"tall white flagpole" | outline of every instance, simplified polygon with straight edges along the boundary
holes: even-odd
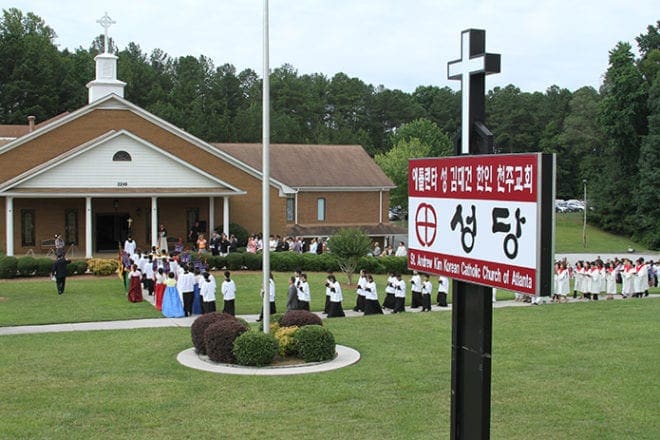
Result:
[[[263,320],[263,332],[268,334],[270,325],[270,303],[269,299],[270,285],[270,251],[269,247],[270,227],[270,206],[269,193],[270,187],[269,183],[270,177],[269,153],[270,143],[270,99],[269,92],[270,88],[269,83],[269,11],[268,0],[264,0],[263,25],[263,74],[262,127],[263,156],[262,161],[262,221],[263,265],[263,298],[262,302]]]

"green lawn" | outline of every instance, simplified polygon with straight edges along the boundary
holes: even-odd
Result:
[[[334,332],[337,342],[361,351],[360,363],[334,372],[300,376],[268,377],[223,376],[184,368],[175,361],[176,354],[191,346],[189,329],[172,328],[0,336],[0,439],[128,439],[233,438],[426,439],[449,437],[451,313],[407,314],[329,320],[324,324]],[[494,309],[491,432],[494,439],[660,439],[660,390],[655,376],[660,357],[659,299],[630,300]],[[65,295],[57,296],[53,281],[41,279],[0,281],[0,326],[159,317],[159,313],[148,303],[130,304],[117,277],[68,277]],[[236,272],[238,315],[259,313],[261,273]],[[557,253],[583,252],[580,218],[574,214],[557,215]],[[629,246],[642,251],[642,246],[590,229],[586,252],[624,252]],[[322,310],[324,299],[324,273],[310,273],[313,310]],[[284,310],[288,274],[275,274],[278,310]],[[350,309],[355,303],[355,289],[344,285],[344,308]],[[498,292],[498,299],[511,299],[510,292]],[[382,289],[386,277],[377,275],[377,285]]]
[[[579,212],[572,213],[557,213],[556,218],[555,241],[555,252],[560,253],[618,253],[625,254],[630,247],[638,251],[646,251],[647,248],[626,238],[605,232],[591,225],[587,224],[587,244],[585,248],[583,245],[583,213]]]
[[[64,295],[57,295],[54,282],[46,279],[31,279],[7,281],[0,281],[0,326],[10,326],[133,319],[161,317],[162,316],[150,303],[130,303],[127,299],[122,284],[116,276],[106,277],[68,277]],[[253,272],[236,272],[231,275],[237,286],[236,314],[258,314],[261,309],[261,300],[260,291],[262,279],[261,273]],[[325,273],[308,273],[312,297],[311,308],[315,311],[322,311],[325,303]],[[285,311],[288,279],[292,274],[284,273],[275,273],[276,290],[276,302],[278,311]],[[354,286],[348,286],[345,275],[338,274],[339,281],[343,281],[344,309],[351,309],[356,304],[356,292]],[[380,290],[379,297],[384,300],[386,275],[378,275],[374,277]],[[504,291],[498,291],[498,300],[512,299],[514,294]],[[223,277],[219,270],[214,273],[219,287]],[[218,286],[218,308],[222,309],[222,297]],[[409,294],[407,298],[407,306],[411,299]]]
[[[426,439],[447,438],[449,434],[451,314],[447,313],[409,314],[326,320],[339,343],[358,349],[363,357],[358,364],[334,372],[300,376],[266,377],[227,376],[187,369],[176,362],[176,354],[191,346],[189,330],[173,328],[7,336],[1,337],[0,378],[3,387],[0,402],[0,438],[99,439],[113,438],[140,439],[218,438],[237,439],[273,438],[382,439]],[[648,299],[501,309],[494,310],[492,408],[492,437],[506,439],[655,439],[660,437],[660,402],[657,381],[660,300]]]

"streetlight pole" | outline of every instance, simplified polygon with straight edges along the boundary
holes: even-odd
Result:
[[[584,206],[583,227],[583,247],[586,248],[587,242],[587,235],[586,231],[587,223],[587,180],[583,178],[583,185],[584,193],[583,198]]]

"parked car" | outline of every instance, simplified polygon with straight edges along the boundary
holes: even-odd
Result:
[[[566,201],[566,204],[571,212],[582,211],[584,210],[584,202],[579,200],[573,199]]]
[[[555,211],[559,213],[568,212],[569,210],[568,206],[566,201],[562,199],[556,199],[555,202]]]
[[[400,206],[390,207],[388,214],[388,217],[390,221],[402,220],[407,220],[408,218],[408,211]]]

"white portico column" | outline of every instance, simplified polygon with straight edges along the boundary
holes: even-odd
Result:
[[[92,201],[91,197],[86,197],[85,200],[85,258],[93,258],[92,241]]]
[[[158,225],[158,208],[157,197],[151,197],[151,245],[156,247],[159,243],[158,234],[159,230]]]
[[[215,198],[211,196],[210,198],[209,196],[209,210],[208,219],[209,237],[213,232],[215,228]]]
[[[13,197],[6,197],[6,256],[14,256],[14,227],[13,220]]]
[[[229,236],[229,197],[224,195],[223,200],[223,232],[228,238]]]

